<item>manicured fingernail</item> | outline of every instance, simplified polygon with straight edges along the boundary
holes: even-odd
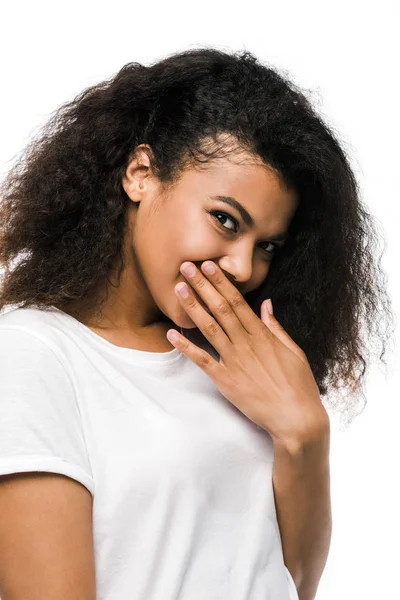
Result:
[[[166,335],[169,341],[174,342],[175,342],[179,339],[179,335],[178,334],[175,330],[170,330],[172,331],[168,331]]]
[[[182,266],[182,270],[185,275],[192,276],[194,275],[196,271],[194,266],[190,264],[185,264]]]
[[[188,289],[186,285],[184,284],[179,284],[176,289],[179,294],[183,297],[185,298],[188,297]]]
[[[206,273],[211,275],[215,273],[215,268],[213,264],[211,263],[205,263],[203,268]]]

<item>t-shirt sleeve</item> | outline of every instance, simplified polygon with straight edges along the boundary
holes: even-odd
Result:
[[[94,495],[94,482],[86,447],[82,423],[74,387],[62,359],[55,348],[40,335],[16,327],[0,328],[0,475],[33,471],[59,473],[76,480],[82,484]]]
[[[297,589],[293,578],[290,572],[286,566],[285,564],[285,568],[286,576],[288,581],[289,589],[290,597],[289,595],[290,600],[299,600],[299,597]]]

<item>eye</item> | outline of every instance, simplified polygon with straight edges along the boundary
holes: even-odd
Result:
[[[218,217],[218,216],[222,216],[222,219],[225,220],[227,219],[232,221],[234,224],[236,228],[238,228],[238,224],[237,220],[227,214],[223,212],[215,211],[211,211],[210,214],[216,218],[220,224],[222,224]],[[237,229],[233,229],[235,230],[230,229],[230,231],[235,231],[236,233]],[[222,226],[226,229],[225,225]]]
[[[218,211],[206,211],[210,213],[226,231],[233,233],[237,233],[239,229],[239,223],[235,218],[224,212]],[[262,242],[261,244],[269,245],[273,249],[267,250],[263,250],[268,254],[272,255],[279,248],[278,244],[270,242]],[[234,223],[234,229],[228,228],[223,225],[219,217],[222,217],[222,220],[225,221],[228,219]]]

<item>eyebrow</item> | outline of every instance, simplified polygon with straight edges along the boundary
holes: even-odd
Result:
[[[250,228],[254,226],[255,224],[254,220],[245,208],[235,199],[233,197],[216,195],[217,196],[209,196],[210,200],[223,202],[229,205],[238,211],[246,225]],[[286,241],[289,236],[287,232],[282,232],[268,237],[269,240],[278,241]]]

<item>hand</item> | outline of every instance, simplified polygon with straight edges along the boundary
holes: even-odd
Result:
[[[321,402],[318,388],[305,354],[284,330],[272,314],[268,313],[265,301],[261,307],[261,319],[257,317],[240,293],[225,276],[215,263],[208,261],[202,264],[202,273],[191,263],[183,263],[181,271],[201,299],[209,308],[211,314],[206,311],[196,299],[190,287],[184,283],[179,283],[174,289],[189,316],[220,355],[219,363],[208,353],[185,338],[175,330],[168,330],[167,335],[170,342],[202,369],[213,381],[221,393],[245,415],[256,424],[268,431],[274,441],[283,444],[302,443],[317,432],[323,431],[329,423],[329,417]],[[194,275],[190,276],[185,273],[184,266],[193,266]],[[215,270],[215,274],[208,274],[204,268],[211,264]],[[188,293],[186,298],[178,294],[180,289],[186,289]]]

